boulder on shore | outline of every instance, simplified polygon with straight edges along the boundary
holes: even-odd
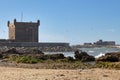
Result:
[[[15,48],[11,48],[13,49],[10,49],[4,52],[1,53],[3,54],[20,54]]]
[[[2,57],[5,58],[9,58],[9,57],[14,55],[15,56],[24,55],[22,56],[27,56],[35,58],[38,58],[42,56],[43,55],[45,54],[41,51],[37,49],[33,49],[27,52],[21,53],[14,48],[13,48],[11,49],[10,49],[7,51],[1,53]]]
[[[97,61],[110,62],[116,62],[120,61],[120,52],[113,52],[109,53],[106,53],[105,55],[98,58],[95,60]]]
[[[46,54],[40,57],[40,59],[46,60],[51,59],[51,60],[64,59],[65,58],[63,54],[61,53],[57,54]]]
[[[1,58],[9,58],[11,56],[17,56],[21,54],[14,48],[13,48],[11,49],[10,49],[6,51],[1,53]]]
[[[35,49],[33,49],[23,54],[24,56],[28,56],[34,58],[39,58],[43,56],[44,54],[41,50]]]
[[[94,56],[88,55],[87,52],[77,51],[79,50],[75,51],[75,57],[74,55],[75,59],[83,61],[95,61],[95,60]]]
[[[44,54],[41,50],[37,49],[33,49],[27,52],[25,53],[30,54]]]

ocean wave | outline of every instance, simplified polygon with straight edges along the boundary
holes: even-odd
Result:
[[[97,58],[98,58],[105,55],[106,54],[101,53],[96,56],[94,57]]]
[[[94,53],[96,51],[87,51],[90,53]]]

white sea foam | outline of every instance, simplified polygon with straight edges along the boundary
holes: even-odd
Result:
[[[94,53],[96,51],[87,51],[90,53]]]
[[[101,53],[98,55],[94,57],[97,58],[98,58],[105,55],[106,54]]]

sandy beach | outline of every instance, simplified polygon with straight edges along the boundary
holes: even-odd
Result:
[[[75,70],[59,69],[34,69],[20,68],[4,67],[0,67],[0,80],[120,80],[120,70],[116,70],[100,69],[84,69],[86,70],[79,69]]]

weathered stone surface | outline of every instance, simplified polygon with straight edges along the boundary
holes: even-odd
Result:
[[[20,54],[15,48],[11,48],[13,49],[10,49],[4,52],[1,53],[3,54]]]
[[[16,42],[38,42],[38,28],[40,24],[40,23],[39,19],[37,22],[17,22],[15,18],[14,20],[14,23],[10,23],[10,21],[8,21],[9,33],[9,38],[10,40],[14,40]]]
[[[31,49],[33,50],[30,50],[26,53],[24,54],[44,54],[41,50],[35,49]]]
[[[41,51],[37,49],[33,49],[31,50],[22,54],[25,56],[28,56],[34,58],[39,58],[45,54]]]
[[[27,52],[21,53],[14,48],[13,48],[11,49],[10,49],[6,51],[1,53],[2,57],[5,58],[9,58],[11,56],[19,56],[20,55],[27,56],[35,58],[38,58],[44,55],[45,54],[41,51],[36,49],[33,49]]]
[[[103,56],[102,56],[95,60],[97,61],[110,62],[116,62],[120,61],[120,52],[113,52],[111,53],[107,53]]]
[[[89,55],[85,52],[80,51],[79,53],[78,49],[76,52],[75,50],[75,59],[83,61],[95,61],[95,58],[93,56]]]
[[[15,48],[11,48],[13,49],[10,49],[6,51],[1,53],[1,58],[9,58],[11,56],[17,56],[21,54],[22,53],[19,53]]]
[[[3,56],[0,52],[0,59],[4,58],[3,57]]]
[[[64,59],[65,58],[63,54],[59,53],[60,54],[47,54],[43,56],[41,56],[41,59],[47,60],[48,59],[54,60],[59,59]]]
[[[74,61],[74,58],[70,56],[69,56],[65,58],[69,61]]]

